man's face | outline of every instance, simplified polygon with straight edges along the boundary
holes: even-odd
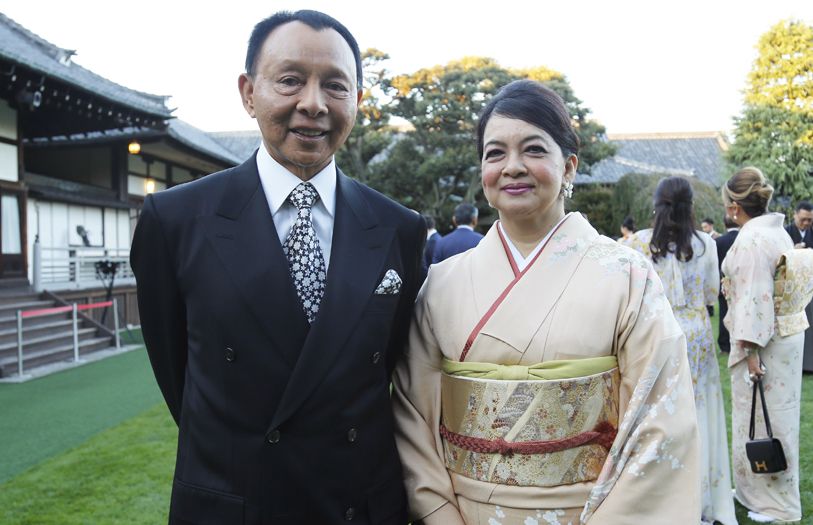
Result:
[[[809,229],[813,223],[813,211],[803,210],[805,209],[799,209],[794,214],[794,222],[797,228],[803,231]]]
[[[273,158],[302,180],[308,180],[327,165],[338,148],[342,146],[353,127],[361,94],[358,90],[354,56],[347,42],[333,29],[316,30],[303,23],[296,21],[277,26],[266,39],[257,55],[254,76],[240,75],[239,84],[244,106],[249,115],[257,119],[265,147]]]
[[[705,222],[701,222],[701,227],[704,232],[708,234],[709,232],[710,234],[713,229],[712,225],[704,221]]]

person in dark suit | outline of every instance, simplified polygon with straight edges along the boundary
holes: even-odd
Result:
[[[453,218],[454,230],[448,234],[440,238],[435,246],[432,263],[438,263],[452,256],[466,251],[476,246],[484,236],[473,229],[477,226],[478,210],[474,205],[467,203],[461,203],[455,208]]]
[[[739,231],[738,225],[726,215],[723,220],[727,231],[715,239],[716,246],[718,257],[718,266],[721,278],[723,277],[722,270],[722,263],[728,251],[734,243]],[[718,320],[719,327],[718,338],[718,344],[722,352],[730,353],[730,335],[723,321],[728,311],[728,305],[721,288],[718,297],[720,314]]]
[[[335,165],[334,154],[350,133],[362,93],[360,51],[351,33],[335,19],[315,11],[280,12],[256,25],[249,41],[245,73],[238,78],[244,109],[259,122],[263,146],[244,164],[147,197],[135,232],[131,260],[138,285],[138,303],[145,342],[159,387],[180,430],[169,517],[172,524],[341,524],[403,525],[406,521],[405,492],[394,438],[389,393],[390,374],[404,343],[418,286],[425,231],[422,217],[344,175]]]
[[[432,262],[434,251],[437,241],[442,237],[437,231],[435,227],[435,222],[433,217],[429,215],[423,215],[424,220],[427,227],[427,238],[423,258],[423,265],[424,275],[427,271]]]
[[[788,225],[785,229],[789,234],[796,248],[813,248],[813,229],[810,228],[813,223],[813,204],[806,201],[802,201],[797,204],[794,214],[794,220],[792,224]]]

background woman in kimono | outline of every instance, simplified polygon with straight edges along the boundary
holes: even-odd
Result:
[[[708,234],[696,230],[692,211],[693,195],[690,183],[682,177],[669,177],[661,180],[654,193],[654,215],[653,228],[637,232],[637,240],[632,246],[651,259],[664,287],[667,298],[686,337],[697,412],[701,451],[701,470],[702,524],[712,524],[717,521],[724,525],[737,525],[731,489],[730,468],[725,416],[713,330],[706,306],[716,304],[720,284],[716,245]]]
[[[729,309],[724,321],[730,333],[731,350],[728,364],[731,372],[732,394],[732,450],[735,496],[748,509],[751,520],[760,522],[802,520],[799,486],[799,432],[803,339],[803,331],[784,337],[776,332],[777,323],[774,299],[774,276],[781,256],[793,248],[793,243],[783,227],[783,214],[767,212],[773,189],[757,168],[744,168],[728,180],[721,191],[728,216],[741,227],[740,232],[723,262],[724,287]],[[753,474],[746,455],[752,396],[752,379],[761,376],[774,437],[781,441],[788,464],[788,470],[777,474]],[[765,427],[760,410],[757,410],[756,437],[765,437]]]
[[[570,194],[578,163],[578,139],[562,99],[542,84],[519,80],[503,88],[485,107],[478,126],[478,150],[482,163],[482,185],[489,204],[499,212],[499,219],[477,247],[432,267],[419,297],[408,349],[395,371],[393,399],[397,438],[413,524],[554,525],[677,524],[700,522],[697,428],[685,338],[665,298],[659,278],[644,256],[597,233],[578,212],[564,214],[564,197]]]

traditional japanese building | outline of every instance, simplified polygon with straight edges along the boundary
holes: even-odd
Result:
[[[90,303],[112,295],[118,302],[121,323],[138,325],[135,284],[129,265],[129,247],[140,207],[146,195],[237,164],[242,160],[203,132],[173,117],[165,96],[152,95],[123,87],[73,62],[74,51],[58,48],[0,13],[0,211],[0,377],[15,369],[10,350],[16,350],[16,312],[73,302]],[[57,322],[41,322],[50,330],[30,328],[32,363],[38,351],[46,362],[48,348],[64,347],[67,334],[56,330]],[[84,316],[88,342],[108,335],[99,324],[100,311]],[[94,346],[110,345],[110,337]]]

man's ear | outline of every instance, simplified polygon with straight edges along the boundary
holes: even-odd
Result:
[[[238,86],[244,108],[250,117],[256,118],[253,99],[253,79],[246,73],[242,73],[238,79]]]
[[[363,91],[362,89],[358,89],[357,96],[357,106],[359,106],[362,100],[363,96]]]

